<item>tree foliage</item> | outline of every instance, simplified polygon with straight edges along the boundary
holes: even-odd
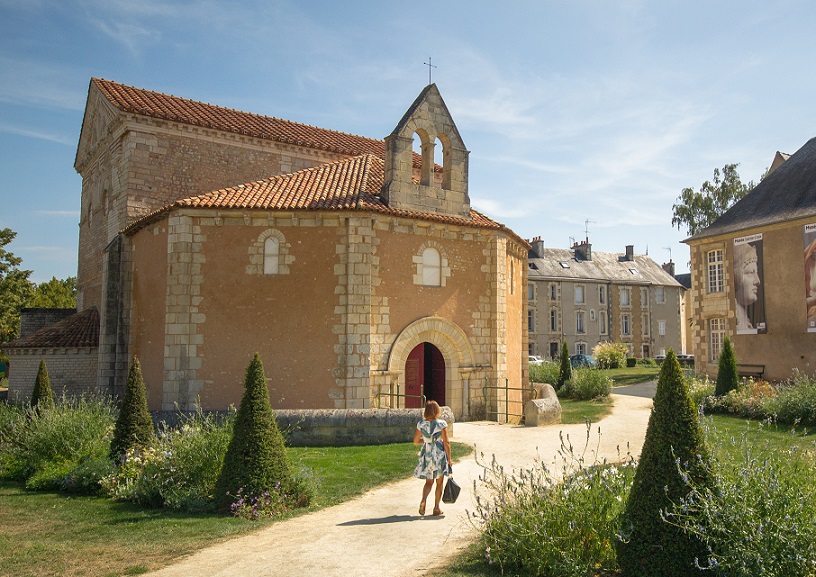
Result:
[[[726,336],[723,342],[722,350],[720,354],[715,390],[715,396],[725,396],[728,392],[737,388],[739,381],[736,359],[730,338]]]
[[[680,229],[684,225],[687,230],[687,234],[691,236],[707,227],[750,191],[755,186],[752,181],[746,184],[741,182],[737,169],[738,164],[726,164],[721,171],[715,167],[712,181],[705,180],[698,191],[691,188],[684,188],[673,207],[672,225]]]
[[[26,304],[27,307],[38,308],[76,308],[76,277],[69,277],[65,279],[58,279],[53,276],[51,280],[40,284],[36,286],[33,296]]]
[[[31,408],[48,408],[53,406],[54,402],[54,397],[45,361],[41,358],[32,394],[31,403]]]
[[[134,356],[128,376],[125,393],[115,427],[110,449],[110,458],[118,461],[129,449],[148,446],[154,438],[154,427],[147,403],[146,389],[142,375],[138,358]]]
[[[0,229],[0,343],[11,341],[19,336],[20,326],[20,311],[26,304],[33,293],[34,288],[28,278],[31,274],[31,270],[24,270],[20,268],[23,259],[15,256],[5,248],[15,237],[17,233],[8,228]]]
[[[237,412],[233,433],[215,489],[215,501],[220,510],[227,511],[234,501],[240,489],[243,495],[261,496],[265,491],[273,491],[279,483],[284,488],[291,484],[292,476],[283,438],[272,410],[264,370],[259,356],[256,352],[246,371],[245,391]]]
[[[560,390],[564,385],[567,382],[571,379],[572,373],[571,369],[572,369],[569,356],[569,350],[566,341],[563,341],[560,353],[560,370],[558,380],[555,389]]]
[[[621,533],[623,538],[618,545],[618,561],[624,577],[682,577],[700,574],[694,566],[695,558],[707,559],[707,551],[701,540],[684,534],[681,529],[664,521],[662,515],[689,494],[689,483],[698,488],[713,487],[714,480],[710,472],[710,455],[689,390],[674,352],[670,349],[661,367],[652,413],[650,417],[640,459],[622,520]],[[679,466],[688,474],[691,483],[686,482],[679,472]]]

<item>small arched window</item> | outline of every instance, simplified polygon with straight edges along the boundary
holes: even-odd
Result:
[[[264,274],[269,275],[274,275],[279,274],[280,244],[278,238],[274,237],[265,238],[264,245]]]
[[[422,284],[428,286],[441,286],[441,257],[439,251],[434,248],[426,248],[422,254]]]

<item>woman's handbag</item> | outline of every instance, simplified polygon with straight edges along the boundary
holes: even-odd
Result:
[[[455,503],[459,495],[461,488],[454,480],[452,474],[452,468],[449,468],[450,475],[448,478],[443,490],[442,501],[445,503]]]

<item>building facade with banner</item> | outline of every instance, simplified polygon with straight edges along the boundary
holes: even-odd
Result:
[[[816,137],[776,168],[748,194],[708,227],[684,241],[690,246],[693,301],[692,320],[692,345],[697,372],[716,377],[718,359],[725,336],[732,338],[740,373],[772,380],[785,380],[796,369],[812,375],[816,370]]]

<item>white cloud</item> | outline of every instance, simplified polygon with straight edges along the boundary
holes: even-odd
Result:
[[[77,145],[76,137],[69,137],[65,135],[43,132],[10,126],[0,124],[0,133],[5,133],[53,142],[73,147]]]

